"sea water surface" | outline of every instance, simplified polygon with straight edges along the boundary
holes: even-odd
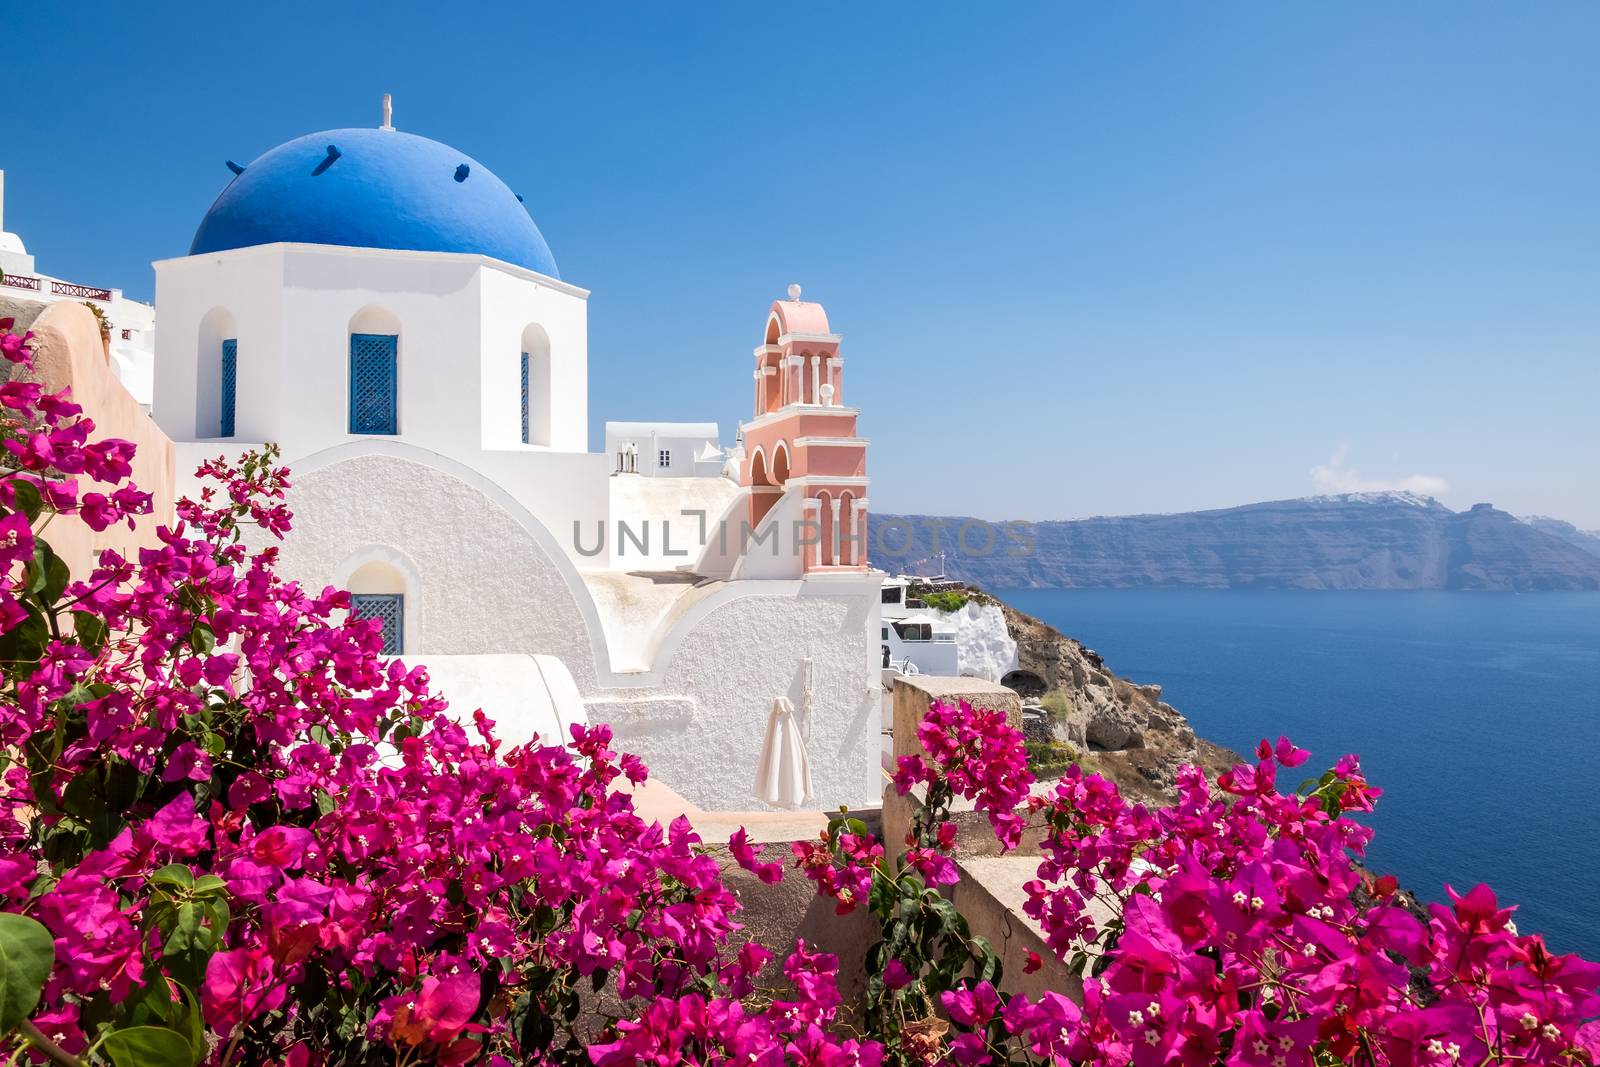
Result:
[[[1188,716],[1199,735],[1247,754],[1259,738],[1285,734],[1314,753],[1304,770],[1320,772],[1346,751],[1359,754],[1370,781],[1386,790],[1370,820],[1376,832],[1368,860],[1425,899],[1444,899],[1446,882],[1461,891],[1486,881],[1506,904],[1516,903],[1519,930],[1544,933],[1552,949],[1600,960],[1600,594],[997,589],[1003,600],[1097,649],[1111,670],[1140,683],[1161,683],[1165,699]]]

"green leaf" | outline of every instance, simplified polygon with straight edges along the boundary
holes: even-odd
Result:
[[[972,952],[975,973],[978,980],[998,984],[1002,974],[1002,964],[999,958],[993,951],[987,939],[980,936],[972,938]]]
[[[52,936],[44,926],[31,918],[13,913],[0,913],[0,1035],[9,1032],[30,1015],[37,1004],[55,961],[55,950]]]
[[[202,928],[202,914],[201,905],[191,902],[183,904],[177,911],[176,922],[163,945],[163,955],[183,956],[197,948],[197,940]]]
[[[191,1067],[194,1061],[193,1050],[184,1036],[172,1030],[150,1026],[139,1026],[112,1032],[105,1037],[102,1047],[116,1067]]]
[[[98,652],[105,644],[109,635],[108,625],[99,617],[87,611],[73,611],[75,631],[80,643],[91,652]]]
[[[120,1023],[126,1027],[150,1025],[159,1027],[167,1024],[174,1008],[178,1006],[174,1001],[172,986],[165,977],[160,977],[141,988],[136,988],[118,1005]]]
[[[195,995],[185,986],[178,984],[182,1000],[174,1009],[173,1028],[184,1035],[191,1049],[191,1064],[198,1064],[204,1057],[208,1051],[201,1011]]]
[[[213,896],[201,903],[208,919],[215,939],[220,939],[227,927],[231,917],[231,911],[225,895],[220,896]]]
[[[54,553],[49,544],[42,540],[36,540],[34,551],[34,558],[27,568],[27,591],[31,594],[36,594],[41,603],[48,605],[56,602],[70,580],[70,572],[65,563]]]
[[[22,478],[13,478],[11,482],[16,508],[24,514],[31,524],[37,520],[43,509],[43,503],[41,493],[35,484]]]
[[[39,608],[28,600],[22,605],[28,616],[7,631],[0,639],[0,660],[22,664],[30,664],[38,660],[51,636],[48,623]],[[28,574],[33,573],[30,566]]]
[[[194,896],[199,897],[224,892],[226,888],[226,882],[219,876],[207,874],[200,877],[194,884]]]
[[[149,880],[155,883],[169,884],[182,889],[189,889],[196,883],[189,865],[181,863],[173,863],[165,866],[153,873]]]
[[[61,810],[82,819],[87,819],[99,810],[103,810],[104,800],[100,793],[98,775],[91,773],[82,773],[74,777],[62,794]]]
[[[217,643],[213,630],[206,622],[197,620],[193,625],[189,637],[189,644],[194,651],[201,653],[210,653]]]

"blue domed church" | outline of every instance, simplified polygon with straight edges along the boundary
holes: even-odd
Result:
[[[190,369],[163,355],[153,408],[160,422],[198,438],[276,439],[288,448],[313,450],[352,435],[398,437],[437,448],[468,438],[494,448],[586,451],[586,291],[562,282],[550,249],[519,197],[484,164],[442,143],[394,129],[333,129],[304,136],[271,149],[237,171],[198,224],[188,257],[156,263],[158,300],[166,334],[197,338]],[[325,372],[348,357],[349,389],[326,389]],[[471,426],[438,415],[474,409]]]
[[[482,705],[512,742],[581,716],[610,723],[619,740],[690,801],[708,808],[747,809],[777,706],[790,707],[803,725],[813,796],[763,799],[808,805],[875,801],[879,786],[879,581],[840,549],[841,529],[865,531],[865,466],[845,480],[859,520],[834,531],[826,554],[800,527],[815,511],[820,460],[804,467],[805,449],[865,449],[865,441],[800,438],[771,445],[797,460],[741,480],[742,449],[673,437],[684,424],[617,423],[631,435],[625,454],[589,452],[587,291],[566,280],[522,196],[483,162],[442,142],[394,129],[386,114],[383,127],[334,129],[292,139],[222,173],[226,183],[198,224],[187,256],[157,262],[153,417],[174,443],[179,483],[204,460],[273,441],[290,469],[295,528],[280,549],[283,571],[312,588],[349,588],[359,612],[382,619],[389,651],[428,666],[441,690],[467,711]],[[746,429],[854,421],[838,399],[842,363],[824,313],[792,290],[754,328],[758,409]],[[830,385],[779,395],[773,382],[821,377]],[[764,516],[754,531],[741,528],[752,512]],[[664,373],[647,362],[626,373]]]

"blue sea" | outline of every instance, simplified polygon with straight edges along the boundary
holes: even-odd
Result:
[[[1160,683],[1166,700],[1187,715],[1199,735],[1247,754],[1260,737],[1284,734],[1314,753],[1306,771],[1323,769],[1346,751],[1358,754],[1371,781],[1386,791],[1370,821],[1376,832],[1368,860],[1425,899],[1444,899],[1446,882],[1462,892],[1479,882],[1489,883],[1504,904],[1517,904],[1519,930],[1543,932],[1554,951],[1600,955],[1600,594],[1138,590],[998,590],[997,595],[1099,651],[1112,671],[1135,681]]]

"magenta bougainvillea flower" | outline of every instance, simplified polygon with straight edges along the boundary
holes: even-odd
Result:
[[[377,622],[351,617],[347,592],[304,589],[278,575],[276,541],[291,531],[287,476],[270,448],[202,466],[206,487],[130,559],[106,550],[86,574],[72,575],[49,546],[50,522],[65,514],[98,531],[146,515],[151,498],[129,482],[132,445],[98,438],[77,405],[18,374],[0,385],[0,898],[4,976],[2,1048],[17,1062],[328,1065],[360,1062],[794,1065],[1009,1064],[1455,1067],[1486,1063],[1592,1067],[1600,1055],[1600,964],[1550,952],[1485,885],[1414,910],[1391,878],[1358,867],[1372,831],[1356,819],[1380,797],[1353,756],[1287,794],[1279,778],[1310,755],[1282,737],[1214,781],[1186,767],[1171,806],[1130,805],[1112,783],[1074,768],[1047,790],[1032,783],[1021,733],[1001,713],[961,703],[934,703],[892,778],[917,811],[905,842],[884,842],[861,817],[842,811],[818,838],[791,846],[793,863],[840,915],[865,909],[871,919],[863,1004],[843,1002],[839,957],[805,941],[778,953],[740,931],[740,902],[688,820],[645,822],[622,784],[646,781],[643,762],[614,750],[601,724],[506,750],[483,714],[451,714],[422,669],[382,655]],[[1003,849],[1017,848],[1030,821],[1044,838],[1026,904],[1045,946],[1083,985],[1025,997],[945,893],[962,877],[955,806],[981,811]],[[726,844],[733,861],[768,886],[783,872],[741,829]],[[0,321],[0,356],[26,372],[32,343]],[[1045,960],[1028,951],[1020,969],[1037,982]]]

